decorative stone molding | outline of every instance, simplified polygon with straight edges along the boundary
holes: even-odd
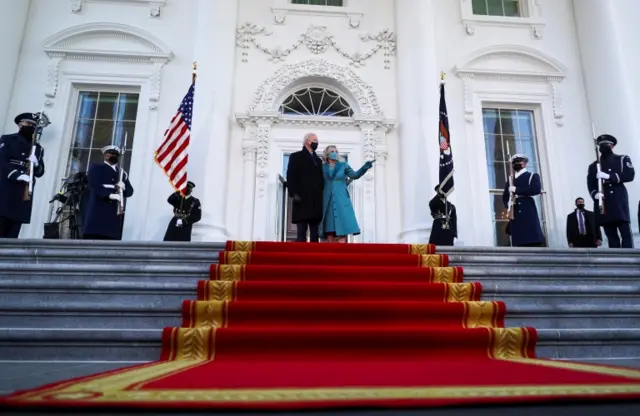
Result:
[[[256,159],[257,150],[256,143],[248,140],[243,143],[242,147],[243,157],[245,162],[249,162],[257,160]]]
[[[147,64],[152,65],[150,109],[157,109],[160,98],[160,92],[162,69],[173,57],[173,51],[159,39],[148,33],[133,27],[116,23],[90,23],[68,28],[44,40],[42,44],[43,49],[51,59],[47,73],[46,105],[52,106],[58,89],[60,66],[64,60],[74,60],[120,62],[132,64]],[[92,44],[93,40],[103,40],[112,41],[116,45],[122,45],[122,41],[126,42],[127,48],[120,47],[115,49],[111,46],[96,46],[101,43]],[[107,41],[101,45],[110,45]]]
[[[563,125],[564,112],[562,106],[562,97],[560,89],[560,84],[567,74],[567,69],[561,62],[534,49],[520,46],[503,45],[485,48],[477,51],[464,62],[455,68],[456,75],[461,78],[464,86],[464,99],[465,117],[468,122],[473,122],[473,102],[470,83],[474,80],[487,80],[491,81],[547,83],[549,87],[549,93],[552,98],[555,122],[559,126]]]
[[[472,7],[472,0],[460,0],[461,6],[462,22],[464,26],[466,33],[471,36],[475,35],[477,26],[510,27],[527,27],[531,30],[532,34],[535,39],[542,39],[544,27],[547,26],[541,17],[541,9],[540,0],[519,0],[523,11],[523,17],[517,17],[492,16],[480,15],[474,15]]]
[[[71,12],[76,13],[82,12],[85,3],[90,2],[102,2],[117,3],[139,5],[147,5],[149,8],[149,17],[160,17],[162,9],[166,2],[166,0],[70,0],[70,8]]]
[[[275,0],[271,8],[274,16],[274,20],[277,25],[285,25],[287,15],[297,15],[330,17],[333,16],[346,18],[350,29],[359,28],[363,13],[348,6],[339,7],[335,6],[308,5],[292,4],[290,0]]]
[[[277,113],[283,94],[300,80],[312,78],[319,79],[328,79],[341,85],[348,93],[348,98],[356,114],[371,117],[382,117],[382,113],[372,86],[366,83],[352,70],[347,67],[336,65],[323,60],[308,60],[294,64],[283,66],[270,77],[261,83],[255,91],[252,103],[248,109],[249,113],[258,112]]]
[[[306,31],[298,36],[297,40],[287,48],[279,47],[269,48],[258,41],[257,36],[269,36],[274,33],[267,28],[247,21],[236,29],[236,44],[242,51],[242,62],[248,62],[248,50],[252,46],[269,56],[269,61],[282,62],[295,51],[304,46],[312,53],[318,55],[325,53],[328,49],[333,49],[344,57],[349,60],[350,64],[356,67],[361,67],[365,65],[366,61],[379,53],[384,53],[384,69],[390,69],[391,59],[396,53],[396,34],[390,30],[386,29],[374,34],[365,34],[360,36],[361,42],[375,42],[375,46],[365,53],[350,53],[340,46],[325,26],[317,25],[310,25]]]

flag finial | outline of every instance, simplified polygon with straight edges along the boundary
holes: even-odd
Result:
[[[442,71],[441,71],[440,75],[440,79],[442,83],[444,83],[446,78],[446,73]]]
[[[192,81],[194,83],[195,83],[197,76],[197,71],[198,65],[197,61],[194,61],[193,64]]]

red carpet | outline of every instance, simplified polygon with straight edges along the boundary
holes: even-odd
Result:
[[[199,282],[193,300],[183,301],[182,327],[163,329],[161,361],[128,369],[95,375],[15,394],[0,401],[2,406],[35,407],[141,407],[153,409],[311,409],[356,407],[389,408],[443,406],[461,404],[532,402],[560,400],[616,400],[640,398],[640,371],[535,359],[536,330],[529,328],[503,328],[507,310],[502,302],[480,302],[482,289],[479,283],[462,283],[462,269],[448,266],[448,256],[435,254],[432,246],[373,244],[308,244],[253,242],[227,242],[227,251],[220,254],[220,265],[211,266],[210,280]]]

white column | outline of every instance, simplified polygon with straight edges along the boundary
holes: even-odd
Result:
[[[590,113],[597,134],[610,133],[618,139],[615,153],[629,155],[638,170],[640,163],[640,147],[638,114],[640,114],[640,82],[637,78],[637,70],[640,65],[640,58],[637,43],[640,38],[640,4],[633,0],[573,0],[574,10],[584,78]],[[637,218],[638,200],[640,196],[639,175],[632,184],[628,184],[627,189],[629,193],[632,228],[636,237],[636,247],[639,247]]]
[[[435,20],[432,8],[432,0],[395,0],[397,43],[397,90],[400,150],[402,230],[400,240],[409,243],[425,243],[428,239],[431,226],[431,220],[428,204],[437,179],[438,155],[437,135],[438,117],[438,97],[439,73],[436,60]]]
[[[377,219],[375,190],[376,171],[373,169],[368,171],[362,179],[363,183],[363,202],[362,206],[363,212],[363,224],[361,224],[362,240],[363,243],[371,243],[376,241],[376,217]],[[360,126],[363,144],[363,162],[375,160],[376,134],[375,125],[365,124]]]
[[[269,214],[275,212],[275,208],[274,200],[269,198],[269,185],[270,165],[269,154],[271,150],[269,144],[270,142],[271,120],[259,121],[255,135],[257,151],[256,156],[256,165],[254,169],[255,175],[255,187],[253,188],[255,201],[253,207],[253,240],[260,241],[268,240],[268,227],[272,227],[275,216]]]
[[[376,241],[382,243],[389,242],[387,235],[387,185],[386,168],[387,150],[376,150],[376,161],[374,165],[375,175],[375,193],[376,215],[376,231],[375,233]]]
[[[194,54],[193,59],[198,62],[198,78],[194,101],[192,150],[193,162],[191,166],[196,175],[201,175],[198,182],[202,182],[202,196],[203,218],[198,227],[194,227],[194,239],[202,241],[223,241],[228,239],[225,214],[227,198],[228,153],[232,112],[232,100],[235,71],[235,38],[238,9],[238,0],[198,0],[197,7]]]
[[[255,189],[256,155],[256,147],[254,142],[248,142],[243,144],[243,155],[244,159],[241,215],[240,234],[239,239],[243,239],[250,240],[252,237]]]
[[[0,132],[7,132],[15,129],[4,124],[9,120],[13,120],[14,115],[8,113],[18,66],[23,41],[27,25],[27,19],[31,1],[29,0],[0,0],[0,36],[3,40],[2,51],[2,65],[0,65]],[[38,108],[38,103],[34,105]]]

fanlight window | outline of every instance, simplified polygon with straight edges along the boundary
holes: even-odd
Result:
[[[338,94],[325,88],[305,88],[295,92],[285,99],[281,105],[279,110],[281,114],[293,116],[314,116],[337,117],[352,117],[354,113],[350,105]]]

